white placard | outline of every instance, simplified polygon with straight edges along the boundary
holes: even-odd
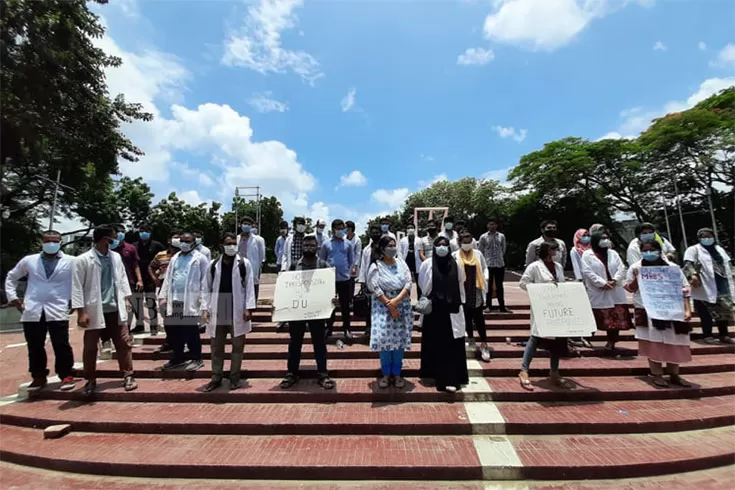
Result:
[[[682,281],[680,269],[676,267],[664,266],[647,267],[639,268],[638,281],[642,301],[649,319],[684,321],[684,301],[682,289]]]
[[[278,277],[275,289],[273,318],[273,322],[304,321],[318,319],[325,319],[330,317],[334,308],[332,301],[335,294],[335,272],[333,268],[299,271],[289,271],[281,273]]]
[[[532,334],[541,337],[587,337],[596,331],[596,324],[590,303],[584,285],[578,282],[562,283],[528,284],[527,288],[530,300],[533,320],[533,329]]]

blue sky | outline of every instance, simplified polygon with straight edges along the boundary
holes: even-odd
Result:
[[[279,196],[288,217],[297,214],[329,219],[339,217],[363,223],[371,216],[398,208],[406,195],[437,179],[458,179],[466,176],[502,178],[521,156],[561,136],[630,137],[645,129],[653,117],[684,108],[735,82],[735,3],[731,0],[426,0],[399,1],[275,0],[234,1],[158,0],[111,0],[110,5],[94,7],[109,30],[99,46],[123,58],[124,66],[107,73],[111,91],[143,104],[157,118],[151,123],[134,123],[124,129],[147,154],[139,163],[122,165],[123,174],[147,179],[159,199],[174,190],[192,204],[217,199],[228,207],[235,185],[262,185],[264,194]]]

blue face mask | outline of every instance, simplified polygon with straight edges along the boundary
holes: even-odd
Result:
[[[344,238],[345,234],[345,230],[336,230],[335,229],[334,234],[335,237],[340,239]]]
[[[181,242],[180,245],[180,250],[185,253],[191,251],[192,245],[191,243],[187,242]]]
[[[118,232],[117,237],[118,241],[123,241],[125,237],[125,234],[122,232]]]
[[[148,232],[140,232],[140,236],[141,240],[146,241],[150,239],[150,233]]]
[[[591,237],[589,236],[582,236],[580,239],[580,243],[584,244],[585,245],[589,244],[591,240]]]
[[[445,229],[448,230],[452,230],[453,228],[453,224],[452,222],[449,222],[445,223]]]
[[[251,231],[251,226],[249,225],[244,224],[240,226],[242,227],[241,228],[244,233],[250,233]]]
[[[109,246],[113,249],[117,248],[120,244],[120,240],[118,239],[116,239],[112,241]]]
[[[700,244],[706,247],[708,247],[714,245],[715,241],[714,238],[710,237],[700,238]]]
[[[660,257],[660,253],[661,252],[653,250],[655,251],[643,251],[641,254],[644,261],[651,262],[657,261]]]
[[[42,244],[42,248],[43,252],[50,255],[54,255],[58,253],[60,249],[61,244],[57,242],[47,242]]]
[[[643,241],[653,241],[655,238],[655,233],[644,233],[640,235],[640,240]]]
[[[382,224],[381,227],[382,232],[388,232],[389,230],[389,225],[385,224]]]

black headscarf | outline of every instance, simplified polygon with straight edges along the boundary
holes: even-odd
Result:
[[[613,280],[608,267],[608,249],[600,246],[600,241],[604,239],[605,233],[604,231],[597,231],[592,233],[590,242],[592,251],[595,255],[604,265],[608,281]]]
[[[448,309],[450,313],[457,313],[460,311],[461,301],[457,263],[449,253],[444,257],[439,257],[436,252],[436,248],[443,245],[449,248],[449,240],[443,236],[439,236],[434,241],[434,249],[432,257],[432,291],[431,295],[434,302],[438,306]]]

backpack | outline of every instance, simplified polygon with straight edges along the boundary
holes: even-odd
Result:
[[[239,258],[238,262],[238,266],[240,274],[241,281],[241,285],[244,289],[246,280],[246,268],[243,260]],[[214,279],[216,271],[216,267],[217,261],[213,261],[210,270],[212,282]]]

